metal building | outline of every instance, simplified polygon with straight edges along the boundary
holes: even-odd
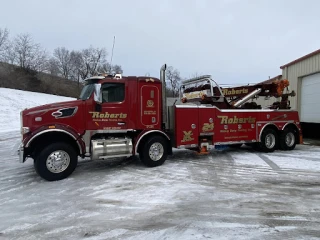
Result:
[[[291,108],[299,111],[300,119],[304,131],[304,135],[312,137],[320,137],[320,103],[319,99],[320,95],[320,49],[295,60],[288,63],[280,67],[282,71],[282,79],[288,79],[290,83],[290,90],[294,90],[297,95],[291,99]],[[276,99],[265,101],[263,99],[259,99],[257,104],[261,104],[263,108],[264,107],[272,102],[276,101]]]

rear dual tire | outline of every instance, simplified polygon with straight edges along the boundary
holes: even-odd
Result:
[[[285,151],[289,150],[293,150],[295,148],[296,144],[296,140],[297,132],[292,129],[288,128],[288,129],[283,130],[280,135],[279,143],[279,147],[281,150],[285,150]]]
[[[264,130],[261,136],[261,142],[258,143],[258,149],[263,152],[273,152],[277,149],[278,145],[278,132],[271,128],[268,128]]]
[[[259,150],[263,152],[273,152],[277,149],[284,150],[292,150],[295,148],[296,144],[296,138],[297,134],[296,133],[293,129],[289,128],[286,129],[280,132],[277,131],[271,128],[266,128],[263,132],[261,136],[261,140],[262,141],[257,144]]]

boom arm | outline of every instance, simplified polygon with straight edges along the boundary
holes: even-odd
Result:
[[[210,75],[207,75],[187,80],[183,82],[181,89],[183,93],[181,100],[183,103],[188,102],[200,102],[200,104],[210,104],[215,105],[220,108],[261,108],[255,102],[247,103],[250,100],[261,96],[268,97],[273,97],[277,98],[281,97],[281,101],[273,103],[269,108],[276,109],[290,109],[290,103],[288,99],[289,96],[295,96],[295,92],[288,93],[284,93],[284,89],[288,89],[289,81],[285,79],[283,80],[275,80],[271,82],[255,84],[256,85],[247,85],[235,87],[230,87],[222,88],[213,80],[212,80]]]

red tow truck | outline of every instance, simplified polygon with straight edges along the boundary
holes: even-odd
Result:
[[[36,172],[43,178],[49,181],[60,180],[69,176],[76,168],[79,156],[82,158],[89,157],[93,160],[139,155],[143,164],[150,167],[162,165],[169,155],[173,154],[172,148],[188,149],[196,151],[200,154],[208,154],[212,148],[221,145],[238,147],[244,144],[251,145],[262,152],[271,152],[278,149],[285,150],[293,150],[297,144],[302,144],[302,135],[299,119],[298,112],[290,109],[288,97],[295,96],[294,92],[284,93],[289,83],[285,80],[278,82],[233,88],[222,88],[208,75],[183,81],[180,91],[180,100],[171,106],[167,106],[165,73],[166,69],[166,63],[160,69],[160,78],[131,76],[125,77],[120,74],[90,77],[86,80],[79,99],[72,101],[49,104],[27,109],[21,111],[21,127],[22,141],[18,151],[21,164],[28,158],[33,158]],[[247,102],[258,96],[282,98],[268,109],[263,109],[253,102]]]

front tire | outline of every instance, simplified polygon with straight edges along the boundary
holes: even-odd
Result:
[[[258,146],[259,146],[259,150],[263,152],[273,152],[277,149],[278,141],[278,136],[277,132],[274,129],[268,128],[264,130],[261,136],[261,141]]]
[[[69,144],[61,142],[62,143],[53,143],[47,146],[42,150],[36,154],[34,166],[37,173],[44,179],[48,181],[54,181],[61,180],[68,177],[75,169],[77,165],[78,159],[77,153],[73,147]]]
[[[168,146],[167,142],[163,137],[159,136],[153,136],[155,137],[151,137],[144,142],[144,146],[142,146],[140,153],[140,158],[142,162],[145,166],[152,167],[160,166],[161,165],[166,161],[167,157],[168,150]]]

